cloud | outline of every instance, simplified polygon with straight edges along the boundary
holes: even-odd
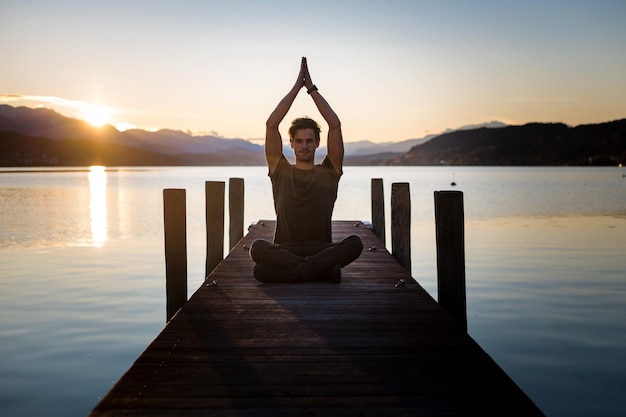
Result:
[[[116,122],[115,127],[116,129],[121,132],[137,128],[137,126],[131,123],[124,121],[121,122],[117,123]]]
[[[61,107],[76,110],[83,110],[88,107],[94,105],[88,102],[66,99],[61,97],[51,96],[30,95],[14,94],[0,94],[0,102],[9,102],[13,103],[17,102],[21,104],[37,107],[51,106],[56,107]]]
[[[6,102],[10,102],[15,100],[19,100],[23,96],[16,94],[3,94],[1,95],[0,96],[0,101]]]

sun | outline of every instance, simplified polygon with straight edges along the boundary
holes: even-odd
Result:
[[[111,124],[111,111],[106,107],[101,105],[86,103],[84,103],[81,110],[81,118],[86,121],[90,124],[96,127],[101,127],[106,124]]]

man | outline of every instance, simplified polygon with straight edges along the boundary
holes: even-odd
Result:
[[[306,58],[302,58],[299,75],[292,89],[279,103],[266,122],[265,152],[272,186],[275,210],[277,216],[274,243],[258,238],[251,246],[250,255],[256,263],[254,270],[255,278],[262,282],[292,282],[325,281],[339,283],[341,279],[341,268],[355,260],[362,252],[363,244],[359,236],[352,235],[336,243],[332,243],[331,218],[337,194],[338,183],[342,173],[344,150],[340,120],[313,83],[308,70]],[[315,153],[320,144],[320,127],[314,120],[307,118],[297,118],[289,129],[290,144],[295,153],[295,165],[290,164],[283,154],[283,148],[279,125],[286,115],[299,92],[304,87],[312,98],[320,113],[328,124],[327,155],[319,166],[314,163]]]

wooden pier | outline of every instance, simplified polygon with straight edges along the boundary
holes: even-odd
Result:
[[[446,311],[423,289],[385,248],[381,240],[359,221],[333,221],[333,233],[336,240],[351,234],[361,235],[365,248],[360,258],[342,270],[342,283],[261,284],[252,277],[253,265],[247,250],[253,240],[260,237],[272,239],[274,221],[259,221],[210,274],[207,281],[182,307],[134,364],[92,411],[91,416],[386,416],[542,416],[542,412]]]

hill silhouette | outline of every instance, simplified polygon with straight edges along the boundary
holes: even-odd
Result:
[[[452,132],[441,135],[421,145],[413,147],[405,154],[394,159],[393,165],[518,165],[522,166],[543,165],[561,166],[566,165],[615,165],[626,162],[626,119],[611,122],[570,127],[561,123],[530,123],[525,125],[496,128],[483,128]]]
[[[108,143],[100,141],[96,138],[72,139],[63,139],[55,140],[30,136],[12,132],[0,132],[0,166],[90,166],[94,165],[117,166],[153,166],[182,165],[180,160],[176,157],[152,152],[116,143]]]
[[[0,166],[75,166],[106,165],[110,166],[207,165],[235,166],[240,165],[265,165],[263,146],[241,139],[230,139],[213,136],[193,136],[184,132],[169,130],[150,132],[137,129],[121,132],[111,126],[95,127],[84,121],[63,116],[49,109],[35,109],[0,105]],[[489,122],[486,127],[465,127],[436,136],[400,142],[376,144],[365,142],[345,145],[347,149],[354,145],[354,153],[346,152],[344,165],[543,165],[609,165],[626,164],[626,119],[609,122],[571,127],[561,123],[531,123],[520,126],[507,126],[497,122]],[[325,149],[323,143],[318,153],[323,156]],[[284,155],[290,157],[287,144]]]
[[[84,121],[63,116],[52,110],[42,108],[36,109],[0,105],[0,165],[9,166],[33,166],[112,165],[116,166],[129,165],[147,166],[154,165],[263,165],[265,161],[262,146],[240,139],[227,139],[209,135],[205,136],[194,136],[180,131],[166,130],[152,132],[135,129],[121,132],[109,125],[95,127]]]

